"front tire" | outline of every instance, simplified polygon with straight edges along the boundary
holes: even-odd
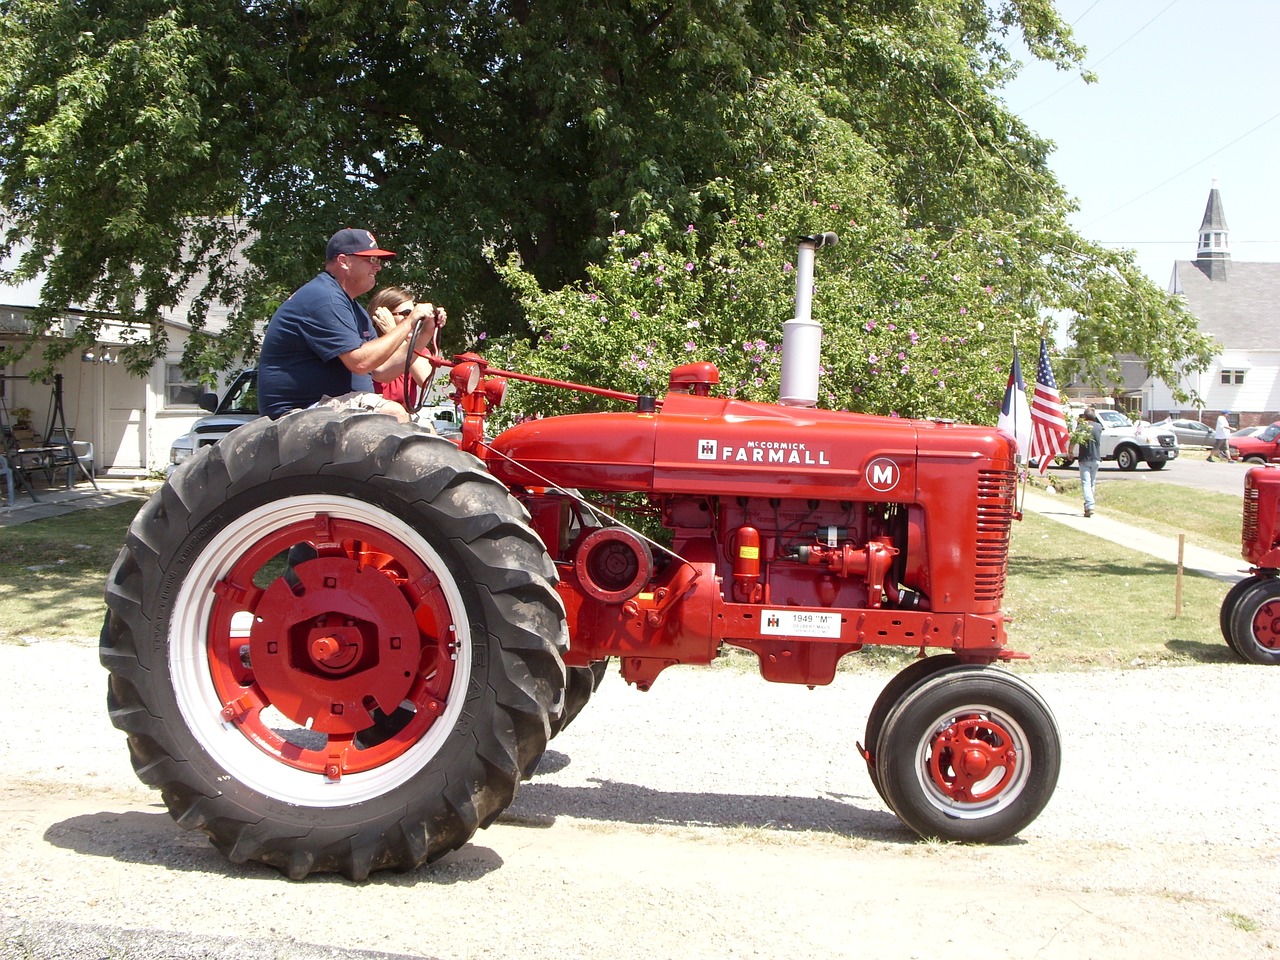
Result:
[[[1137,452],[1132,446],[1124,445],[1119,448],[1116,452],[1116,457],[1117,467],[1122,471],[1130,472],[1136,470],[1139,459]]]
[[[127,733],[134,768],[143,782],[159,788],[172,816],[184,827],[201,829],[233,862],[262,861],[298,880],[312,872],[335,871],[357,881],[382,868],[408,870],[460,847],[504,810],[542,755],[563,697],[565,622],[551,564],[519,505],[476,461],[449,443],[377,414],[306,412],[247,425],[182,466],[138,514],[110,576],[100,657],[109,674],[108,702],[114,724]]]
[[[876,754],[881,783],[891,807],[901,820],[921,837],[963,842],[992,843],[1012,837],[1035,819],[1051,797],[1058,778],[1061,752],[1057,724],[1044,700],[1024,681],[996,667],[960,666],[936,672],[910,690],[888,716],[881,731]]]
[[[1240,598],[1250,589],[1263,579],[1255,575],[1250,575],[1234,584],[1225,596],[1220,607],[1220,629],[1223,637],[1232,650],[1238,653],[1232,633],[1231,621]]]
[[[960,665],[962,661],[956,654],[942,654],[916,659],[893,676],[880,693],[869,712],[864,737],[865,748],[862,752],[868,769],[868,774],[882,800],[889,803],[880,780],[875,754],[869,752],[875,750],[886,719],[892,710],[911,689],[938,671]]]
[[[1254,584],[1239,595],[1230,616],[1230,642],[1234,650],[1246,661],[1262,665],[1280,665],[1280,578],[1260,578]]]

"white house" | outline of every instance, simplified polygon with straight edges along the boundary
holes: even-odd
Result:
[[[123,327],[105,323],[93,348],[67,356],[54,370],[62,377],[63,424],[77,441],[87,441],[93,444],[95,467],[99,474],[117,477],[136,477],[164,469],[173,440],[189,431],[194,420],[205,413],[196,404],[202,388],[184,376],[178,362],[191,328],[177,321],[165,321],[168,343],[166,361],[156,364],[145,379],[131,375],[119,360],[121,347],[126,343]],[[16,409],[30,409],[32,428],[43,434],[54,421],[54,380],[30,381],[26,375],[42,361],[39,345],[30,355],[0,368],[0,425],[12,426]],[[27,316],[34,307],[20,304],[0,304],[0,347],[22,344],[30,328]],[[62,318],[58,336],[72,336],[84,315],[72,309]]]
[[[1201,331],[1216,338],[1222,350],[1208,370],[1185,375],[1179,386],[1200,397],[1202,406],[1193,410],[1177,405],[1167,384],[1150,378],[1143,386],[1143,407],[1153,419],[1187,416],[1211,425],[1221,411],[1229,410],[1237,426],[1263,425],[1280,419],[1280,344],[1275,333],[1280,326],[1280,263],[1233,261],[1230,254],[1229,233],[1217,184],[1211,189],[1197,239],[1196,260],[1174,262],[1168,292],[1183,297],[1187,307],[1198,320]]]

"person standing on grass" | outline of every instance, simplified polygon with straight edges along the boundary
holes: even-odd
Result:
[[[1224,460],[1230,461],[1231,457],[1228,442],[1231,431],[1229,419],[1230,411],[1225,409],[1217,418],[1214,431],[1214,443],[1207,460],[1213,463],[1215,454],[1220,454]]]
[[[1085,409],[1081,416],[1082,426],[1087,427],[1087,438],[1082,436],[1079,443],[1078,465],[1082,488],[1083,502],[1083,516],[1090,517],[1094,514],[1096,484],[1100,461],[1100,453],[1103,428],[1097,416],[1095,408],[1091,406]]]

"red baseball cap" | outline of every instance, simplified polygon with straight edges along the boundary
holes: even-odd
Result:
[[[340,255],[354,255],[381,258],[391,258],[397,256],[393,252],[379,248],[373,235],[368,230],[353,228],[346,228],[335,233],[328,242],[326,250],[326,260],[331,260]]]

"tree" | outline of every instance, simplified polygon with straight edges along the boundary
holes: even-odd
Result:
[[[401,256],[397,280],[454,309],[450,335],[458,346],[483,333],[517,353],[552,330],[538,301],[583,295],[632,254],[637,233],[651,244],[650,260],[679,253],[694,265],[732,262],[741,244],[766,243],[801,228],[827,229],[816,211],[835,204],[854,224],[823,276],[857,316],[833,330],[828,362],[850,379],[870,354],[896,360],[894,310],[917,335],[915,361],[862,393],[864,408],[935,409],[925,371],[947,369],[951,388],[987,394],[1016,327],[1032,328],[1046,309],[1075,310],[1087,365],[1137,345],[1156,371],[1204,360],[1208,345],[1126,257],[1091,247],[1066,227],[1070,203],[1044,163],[1050,147],[1004,109],[997,90],[1016,67],[1007,38],[1017,33],[1034,54],[1071,69],[1082,56],[1048,0],[663,0],[505,0],[482,4],[419,0],[116,0],[0,0],[0,204],[7,212],[3,251],[28,243],[14,278],[47,274],[39,323],[73,302],[132,321],[151,333],[131,358],[141,368],[163,347],[159,316],[200,276],[188,362],[193,369],[212,370],[253,353],[252,326],[319,267],[321,243],[339,226],[366,225]],[[787,281],[762,257],[744,259],[736,283],[700,284],[695,303],[711,350],[729,346],[746,307],[777,320]],[[969,385],[951,358],[955,316],[980,323],[990,369]],[[214,299],[236,307],[230,333],[210,338],[200,327]],[[1129,316],[1141,316],[1145,336],[1139,344]],[[933,275],[925,292],[907,281]]]

